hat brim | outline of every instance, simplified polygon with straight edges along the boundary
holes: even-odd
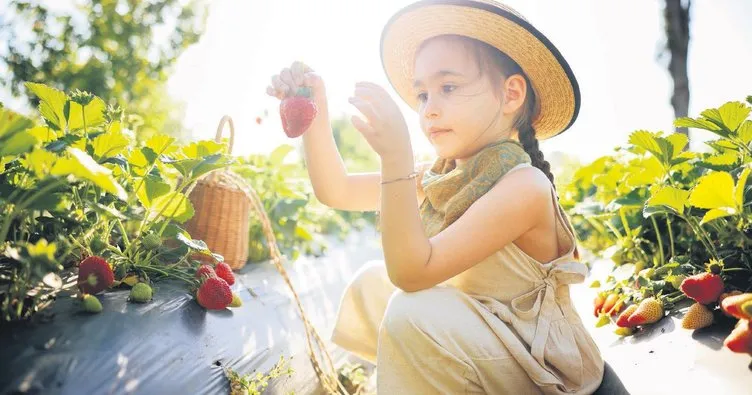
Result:
[[[410,107],[417,110],[418,103],[413,91],[413,76],[416,51],[423,41],[432,37],[449,34],[467,36],[487,43],[499,49],[517,62],[528,77],[538,100],[539,110],[533,121],[537,139],[542,140],[553,137],[567,130],[576,120],[580,106],[580,93],[577,81],[569,65],[555,46],[539,31],[523,18],[497,5],[468,0],[430,0],[414,3],[397,12],[385,25],[381,38],[381,54],[382,64],[388,79],[395,90]]]

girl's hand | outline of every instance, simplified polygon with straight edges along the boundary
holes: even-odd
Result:
[[[266,93],[281,100],[288,96],[293,96],[299,87],[310,87],[312,91],[312,98],[317,107],[321,109],[326,109],[327,103],[325,87],[324,83],[321,77],[314,72],[311,68],[301,62],[296,61],[288,68],[283,68],[279,74],[272,76],[271,81],[271,85],[267,87]]]
[[[375,84],[367,82],[356,83],[355,95],[348,100],[365,116],[365,120],[357,116],[352,117],[353,126],[363,135],[369,144],[379,155],[383,161],[393,161],[412,160],[412,149],[407,126],[403,115],[395,102],[383,88]]]

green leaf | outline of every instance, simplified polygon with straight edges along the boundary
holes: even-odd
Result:
[[[155,199],[163,196],[170,192],[171,188],[170,185],[164,182],[157,177],[147,176],[141,183],[141,179],[134,179],[135,185],[139,185],[139,189],[136,192],[139,200],[145,208],[151,208]]]
[[[641,193],[641,189],[633,189],[630,193],[619,197],[613,200],[606,208],[610,211],[616,211],[622,207],[630,208],[641,207],[645,204],[645,197]]]
[[[737,212],[735,210],[727,208],[716,208],[708,211],[701,220],[700,225],[702,225],[716,219],[732,215],[733,215]]]
[[[151,165],[155,163],[158,157],[158,156],[151,148],[147,147],[142,147],[140,151],[142,152],[144,157],[146,160],[148,165]]]
[[[216,154],[205,157],[199,164],[198,163],[191,173],[191,177],[197,178],[207,173],[228,166],[227,162],[222,154]]]
[[[742,102],[728,102],[721,106],[718,111],[723,122],[730,131],[735,132],[741,124],[748,116],[750,112],[750,108]]]
[[[651,196],[646,203],[647,207],[663,206],[671,209],[674,213],[683,214],[686,203],[689,195],[689,191],[682,190],[671,186],[664,186]]]
[[[713,172],[701,177],[697,184],[692,190],[689,199],[689,204],[695,207],[708,209],[721,208],[735,208],[734,187],[734,182],[731,174],[724,172]]]
[[[50,126],[57,130],[64,130],[67,124],[64,109],[68,100],[67,95],[63,92],[54,88],[38,83],[26,82],[24,85],[40,99],[39,110],[40,113]]]
[[[5,136],[9,136],[18,132],[32,127],[33,123],[31,120],[15,112],[5,108],[0,107],[0,141]]]
[[[674,127],[681,127],[694,128],[706,130],[713,132],[719,131],[721,128],[717,125],[707,120],[703,119],[695,119],[687,117],[677,118],[674,122]]]
[[[181,232],[177,234],[176,239],[184,245],[193,250],[206,253],[210,253],[209,249],[204,241],[200,240],[191,239]]]
[[[672,144],[674,153],[681,153],[687,145],[689,141],[688,137],[686,135],[678,133],[673,133],[665,138]]]
[[[728,132],[727,134],[726,128],[721,115],[718,109],[708,109],[702,112],[701,111],[701,116],[705,117],[709,121],[717,125],[719,129],[716,133],[725,137],[728,137]]]
[[[645,131],[636,131],[631,134],[629,142],[646,150],[657,157],[665,166],[670,166],[670,162],[674,155],[674,144],[668,140],[657,135],[657,134]]]
[[[55,154],[44,149],[36,149],[26,155],[22,162],[27,169],[31,169],[38,178],[42,179],[49,174],[55,162],[59,158]]]
[[[737,210],[741,211],[744,205],[744,191],[745,193],[747,179],[750,173],[750,167],[746,167],[739,176],[735,190],[735,196],[736,206]]]
[[[645,131],[635,131],[630,135],[629,142],[650,152],[654,155],[660,160],[663,156],[663,152],[661,147],[656,139],[656,136],[652,133]]]
[[[14,155],[19,155],[30,151],[38,141],[35,136],[27,131],[22,131],[16,133],[6,140],[1,143],[0,148],[0,157]]]
[[[294,147],[288,144],[283,144],[273,150],[269,155],[269,161],[271,166],[274,167],[282,164],[285,158],[290,152],[294,150]]]
[[[183,159],[168,163],[181,173],[184,177],[189,178],[194,169],[201,163],[203,162],[203,159]]]
[[[205,140],[203,141],[195,142],[191,143],[183,148],[182,151],[185,156],[190,159],[201,159],[221,152],[223,145],[211,140]]]
[[[175,138],[165,134],[154,134],[146,143],[146,147],[150,148],[154,152],[159,155],[168,155],[176,152],[177,148],[173,143],[175,142]]]
[[[85,106],[85,113],[83,108],[79,103],[71,102],[70,105],[70,115],[68,123],[68,128],[72,131],[79,130],[84,128],[84,112],[85,114],[86,127],[88,131],[93,127],[102,126],[106,121],[104,116],[104,112],[106,109],[106,103],[100,98],[95,96],[93,100]]]
[[[101,159],[116,156],[125,150],[128,146],[130,140],[124,135],[121,133],[110,132],[99,135],[91,142],[94,149],[94,156]]]
[[[682,164],[691,160],[695,158],[696,154],[692,152],[683,152],[678,155],[672,159],[670,161],[670,167],[674,167]]]
[[[702,161],[698,162],[700,166],[714,170],[718,170],[725,171],[730,170],[736,167],[739,160],[739,156],[738,153],[731,151],[727,151],[727,152],[706,157]]]
[[[34,136],[37,140],[43,144],[45,144],[55,140],[58,138],[58,132],[47,126],[38,126],[27,130],[28,133]]]
[[[75,148],[67,148],[68,156],[57,161],[51,170],[51,174],[57,176],[63,176],[72,175],[79,178],[86,179],[110,193],[118,197],[123,200],[127,200],[127,194],[120,184],[113,178],[111,170],[105,167],[100,165],[87,154],[79,149]]]
[[[179,192],[172,192],[156,198],[152,202],[151,213],[155,216],[160,215],[165,218],[170,218],[180,223],[182,223],[190,219],[194,214],[194,210],[193,206],[186,196]]]
[[[651,156],[631,164],[625,181],[629,186],[636,187],[652,184],[658,182],[665,172],[659,160],[655,156]]]
[[[752,121],[746,120],[738,127],[737,133],[742,142],[747,145],[752,141]]]
[[[52,211],[65,199],[65,195],[60,193],[47,193],[36,198],[27,208],[35,210],[48,210]]]

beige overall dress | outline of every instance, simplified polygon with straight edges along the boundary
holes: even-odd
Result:
[[[575,258],[576,237],[562,208],[554,197],[560,257],[548,263],[538,262],[512,243],[466,271],[435,287],[417,292],[404,292],[391,285],[383,261],[373,261],[358,270],[342,297],[332,337],[334,343],[363,358],[377,364],[377,390],[379,394],[463,394],[467,393],[512,394],[589,394],[595,392],[602,380],[605,365],[599,350],[583,325],[570,299],[568,285],[583,282],[588,269]]]

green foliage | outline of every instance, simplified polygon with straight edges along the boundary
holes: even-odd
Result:
[[[295,149],[289,145],[281,145],[267,155],[256,154],[239,159],[239,164],[233,167],[233,171],[242,177],[258,194],[271,221],[275,236],[281,251],[295,261],[301,254],[320,256],[327,250],[327,243],[323,235],[332,234],[342,239],[354,228],[359,229],[375,222],[375,213],[345,212],[331,209],[315,200],[305,168],[299,163],[287,163],[286,158]],[[269,249],[262,231],[260,219],[254,214],[252,218],[249,236],[249,260],[253,262],[269,259]]]
[[[0,188],[0,310],[3,322],[28,318],[62,286],[58,273],[86,256],[99,255],[107,259],[114,269],[118,283],[130,276],[137,276],[144,282],[165,277],[177,278],[193,285],[196,263],[189,258],[195,253],[215,256],[202,241],[193,239],[179,226],[195,214],[187,195],[199,178],[211,171],[227,167],[233,164],[224,146],[211,141],[201,141],[179,146],[172,137],[159,134],[142,143],[137,142],[122,127],[123,112],[90,93],[77,90],[69,94],[46,85],[28,82],[27,86],[39,100],[39,111],[45,123],[38,125],[6,108],[0,108]]]
[[[55,87],[93,92],[100,96],[122,103],[128,103],[128,119],[123,120],[129,129],[135,130],[139,139],[148,139],[153,133],[168,133],[176,136],[180,131],[181,104],[170,100],[165,83],[178,56],[189,46],[197,42],[203,32],[208,4],[202,0],[185,1],[173,0],[141,1],[87,0],[75,2],[76,7],[67,12],[56,12],[42,1],[12,0],[8,7],[10,11],[5,24],[0,25],[0,39],[8,44],[6,52],[0,53],[0,61],[8,68],[8,77],[0,81],[15,96],[25,94],[22,83],[26,81],[45,83],[55,80]]]
[[[742,102],[728,102],[719,107],[703,111],[699,118],[678,118],[674,125],[706,130],[716,135],[717,139],[707,142],[708,152],[684,151],[688,141],[685,135],[635,131],[630,137],[628,146],[616,149],[615,154],[602,157],[577,170],[570,184],[561,190],[562,204],[567,208],[584,247],[615,262],[614,272],[601,287],[610,292],[617,292],[636,302],[647,296],[662,296],[669,309],[682,294],[678,289],[679,277],[707,270],[707,263],[713,260],[724,262],[723,276],[727,290],[749,290],[752,286],[752,219],[750,207],[749,173],[752,166],[752,123],[749,119],[750,105]]]
[[[366,144],[361,134],[352,125],[349,119],[343,117],[332,120],[332,130],[335,142],[349,172],[377,172],[381,169],[378,155]]]
[[[225,375],[230,383],[230,395],[259,395],[263,393],[268,386],[270,380],[277,378],[283,375],[292,376],[294,370],[287,365],[288,361],[282,355],[270,371],[265,373],[258,372],[251,374],[242,375],[230,368],[225,368]]]

